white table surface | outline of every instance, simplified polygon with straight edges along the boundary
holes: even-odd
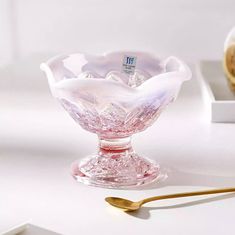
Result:
[[[234,233],[235,203],[235,194],[178,199],[151,203],[136,213],[127,214],[105,204],[104,197],[112,195],[136,200],[155,195],[185,191],[230,186],[235,186],[235,124],[211,124],[202,101],[198,79],[194,77],[190,82],[185,83],[177,101],[166,110],[155,124],[144,132],[133,136],[133,144],[137,152],[141,153],[150,158],[155,159],[170,170],[168,179],[164,182],[147,186],[141,189],[125,190],[115,190],[91,187],[80,184],[73,180],[69,173],[70,162],[95,151],[97,143],[96,136],[81,129],[52,98],[49,91],[44,94],[27,91],[18,93],[11,91],[1,92],[0,99],[0,222],[0,231],[4,230],[11,224],[31,219],[31,223],[59,233],[68,235],[89,234],[117,235],[124,234],[178,234],[183,235],[210,234],[217,235]]]

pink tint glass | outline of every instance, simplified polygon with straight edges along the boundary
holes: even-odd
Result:
[[[46,63],[41,64],[41,69],[46,72],[52,94],[56,98],[75,121],[83,128],[98,135],[99,139],[99,150],[94,154],[72,164],[72,174],[77,180],[86,184],[104,187],[114,188],[136,186],[152,182],[161,178],[162,174],[159,165],[153,161],[138,155],[133,149],[131,145],[131,136],[136,133],[144,130],[153,124],[165,107],[171,102],[175,100],[183,82],[191,78],[191,72],[187,65],[175,57],[170,57],[165,60],[160,60],[150,54],[139,52],[115,52],[100,56],[96,56],[80,53],[55,57],[51,59]],[[136,63],[133,71],[128,74],[123,69],[123,60],[127,55],[132,58],[136,58]]]

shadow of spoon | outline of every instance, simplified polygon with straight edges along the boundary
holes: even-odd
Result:
[[[177,204],[166,206],[148,207],[142,207],[142,209],[140,210],[130,212],[126,211],[125,213],[126,213],[131,216],[135,217],[139,219],[143,219],[145,220],[150,218],[151,217],[151,213],[150,212],[154,210],[164,210],[177,209],[186,207],[190,207],[203,204],[207,204],[210,203],[235,197],[235,193],[231,193],[229,194],[221,195],[208,198],[205,199],[195,200],[189,202]]]

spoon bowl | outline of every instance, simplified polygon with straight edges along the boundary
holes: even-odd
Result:
[[[141,205],[141,203],[139,202],[134,202],[123,198],[113,197],[106,197],[105,200],[107,202],[111,205],[118,208],[123,209],[125,211],[134,211],[139,209]]]

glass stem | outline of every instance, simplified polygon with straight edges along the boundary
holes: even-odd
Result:
[[[111,139],[103,138],[99,137],[99,144],[100,150],[109,151],[128,151],[132,150],[131,141],[131,137],[119,138]]]

